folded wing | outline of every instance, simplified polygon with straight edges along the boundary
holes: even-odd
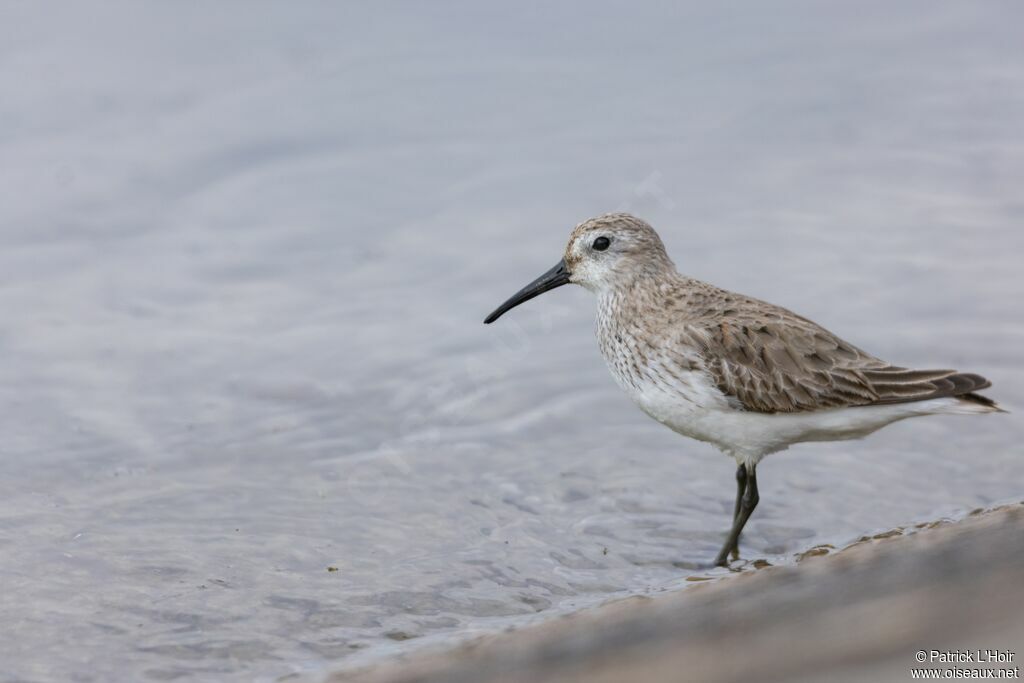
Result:
[[[849,344],[812,322],[778,308],[773,316],[742,316],[702,322],[689,328],[693,339],[709,350],[707,368],[721,391],[748,410],[769,413],[799,412],[841,407],[900,403],[945,397],[962,397],[988,404],[993,402],[972,393],[990,386],[990,382],[981,376],[947,369],[917,370],[891,365]]]

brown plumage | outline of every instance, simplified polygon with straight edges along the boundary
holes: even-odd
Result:
[[[617,281],[616,290],[600,307],[599,328],[603,329],[602,349],[606,356],[621,358],[614,350],[628,336],[629,363],[644,362],[654,349],[697,348],[704,371],[708,372],[719,389],[741,409],[765,413],[793,413],[833,408],[892,404],[955,396],[984,405],[995,406],[991,400],[974,393],[992,385],[980,375],[948,369],[910,369],[885,362],[847,342],[812,321],[779,306],[678,274],[657,233],[642,221],[626,214],[609,214],[581,223],[574,231],[565,257],[570,269],[585,267],[586,253],[571,248],[575,243],[586,243],[589,236],[614,231],[625,244],[621,256],[606,275]],[[627,378],[639,379],[635,372],[626,372]],[[672,372],[671,366],[660,371]]]
[[[574,229],[561,262],[513,296],[484,320],[490,324],[510,309],[550,289],[574,282],[597,294],[597,334],[599,347],[614,378],[646,414],[681,434],[713,444],[737,461],[737,490],[733,526],[715,562],[724,566],[730,553],[737,558],[739,537],[759,499],[755,467],[764,456],[801,442],[860,438],[896,421],[925,415],[1001,413],[995,401],[975,393],[991,386],[981,375],[946,369],[911,369],[890,364],[856,347],[809,320],[776,305],[725,290],[678,273],[656,232],[646,222],[627,214],[610,214],[584,221]]]
[[[846,342],[822,327],[783,308],[761,301],[719,290],[717,298],[730,301],[685,324],[695,344],[703,348],[708,370],[723,393],[734,398],[747,410],[769,413],[799,412],[832,408],[899,403],[946,397],[961,397],[991,406],[992,401],[972,393],[992,386],[990,382],[979,375],[948,369],[910,369],[887,363]]]

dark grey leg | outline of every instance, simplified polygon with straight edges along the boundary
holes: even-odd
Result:
[[[759,502],[755,466],[751,465],[746,470],[746,483],[745,490],[739,501],[738,512],[734,520],[732,528],[726,541],[715,561],[717,566],[728,566],[728,555],[734,548],[738,549],[738,539],[747,521]],[[739,481],[739,473],[736,477]]]
[[[734,509],[733,523],[735,523],[740,514],[742,500],[747,484],[747,472],[745,466],[741,464],[737,468],[736,472],[737,490]],[[735,560],[739,559],[738,544],[739,537],[731,549],[732,559]]]

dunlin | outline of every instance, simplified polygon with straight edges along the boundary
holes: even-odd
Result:
[[[574,228],[561,261],[498,307],[484,322],[489,324],[517,305],[564,284],[579,284],[597,294],[598,304],[596,331],[600,350],[614,378],[645,413],[678,433],[711,444],[735,459],[737,487],[732,527],[714,563],[727,566],[729,555],[738,560],[740,533],[759,501],[756,468],[763,457],[799,442],[843,440],[863,437],[890,423],[910,417],[937,414],[975,414],[1003,412],[993,400],[975,393],[991,385],[980,375],[949,370],[916,370],[892,365],[857,348],[813,322],[779,306],[719,288],[678,273],[655,230],[645,222],[629,214],[615,213],[589,219]]]

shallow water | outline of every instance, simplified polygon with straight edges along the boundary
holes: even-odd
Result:
[[[993,378],[992,397],[1024,407],[1024,286],[1019,263],[1024,247],[1024,55],[1017,4],[922,3],[748,7],[742,12],[654,3],[626,10],[580,2],[551,8],[381,7],[123,4],[51,10],[15,1],[0,11],[0,311],[0,580],[0,680],[272,680],[296,672],[309,675],[476,631],[500,629],[612,596],[677,586],[712,559],[732,511],[733,465],[706,445],[682,439],[643,416],[613,384],[595,348],[590,294],[564,287],[484,327],[483,315],[557,260],[573,223],[606,210],[629,209],[655,224],[683,272],[794,308],[880,356],[907,365],[959,367]],[[759,470],[762,502],[744,537],[744,555],[778,562],[805,548],[1021,496],[1024,471],[1021,421],[1013,416],[919,420],[895,425],[864,442],[806,445],[772,456]]]

